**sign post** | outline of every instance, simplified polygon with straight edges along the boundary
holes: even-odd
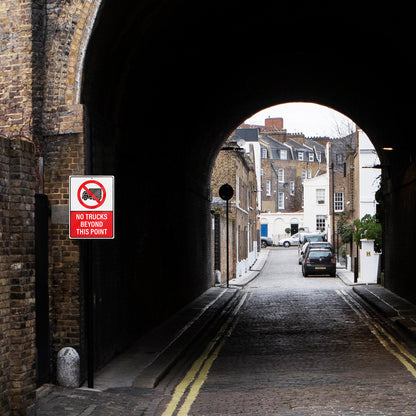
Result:
[[[219,190],[219,194],[222,199],[226,201],[226,269],[227,289],[229,286],[229,201],[232,197],[234,193],[234,191],[231,185],[227,183],[223,185],[222,185]]]
[[[114,176],[70,176],[70,186],[69,233],[71,239],[114,239]]]
[[[114,239],[115,235],[114,230],[114,176],[69,176],[69,182],[70,186],[69,193],[69,238],[74,239],[94,240],[101,239]],[[94,385],[94,285],[93,275],[90,270],[86,274],[85,280],[86,298],[86,323],[87,361],[88,387],[93,389]],[[85,240],[84,253],[88,260],[91,255],[91,243]]]

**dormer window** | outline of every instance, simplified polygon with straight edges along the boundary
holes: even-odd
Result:
[[[299,150],[298,155],[298,159],[299,161],[303,161],[304,160],[304,156],[303,152],[300,152]]]
[[[268,157],[267,152],[267,148],[264,148],[264,146],[261,150],[261,156],[263,159],[267,159]]]
[[[287,150],[280,150],[280,159],[283,160],[287,160]]]

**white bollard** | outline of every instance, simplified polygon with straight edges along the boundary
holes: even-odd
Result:
[[[80,358],[78,352],[74,348],[66,347],[61,349],[58,353],[57,362],[57,381],[59,385],[67,387],[79,387],[80,379]]]

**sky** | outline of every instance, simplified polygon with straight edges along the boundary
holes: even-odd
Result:
[[[255,114],[245,121],[244,123],[264,125],[264,120],[269,117],[283,117],[283,128],[289,133],[303,133],[306,137],[323,136],[327,136],[333,138],[347,135],[352,132],[350,126],[354,124],[350,119],[337,111],[324,106],[312,103],[297,102],[293,103],[282,104],[267,108]]]

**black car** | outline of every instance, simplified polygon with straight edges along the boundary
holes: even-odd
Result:
[[[326,234],[322,233],[300,233],[299,238],[298,254],[299,260],[301,257],[301,251],[305,251],[303,249],[304,245],[308,242],[323,242],[327,241]]]
[[[329,275],[335,278],[336,272],[336,264],[335,257],[331,248],[312,248],[305,253],[305,257],[302,263],[302,268],[303,276],[316,275]]]
[[[331,243],[324,241],[311,241],[305,243],[300,251],[298,261],[299,264],[302,264],[304,258],[308,251],[309,250],[313,248],[328,248],[332,250],[333,250],[332,245]]]

